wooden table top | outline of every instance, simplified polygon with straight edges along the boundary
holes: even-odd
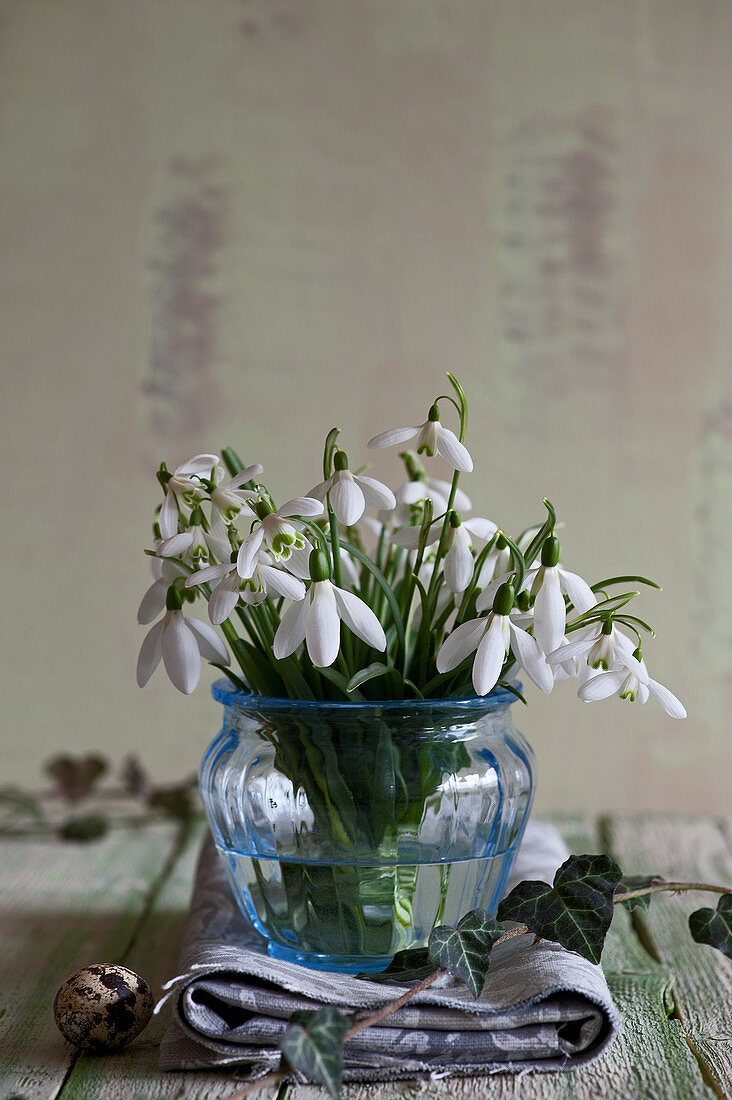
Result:
[[[222,1100],[240,1088],[232,1071],[163,1073],[157,1069],[158,1048],[167,1020],[165,1012],[127,1049],[111,1056],[81,1054],[63,1040],[51,1016],[56,987],[75,969],[96,962],[122,962],[144,976],[157,996],[163,983],[174,975],[202,828],[198,822],[187,828],[160,822],[140,829],[118,828],[101,840],[84,844],[23,838],[0,840],[0,1100],[115,1100],[161,1100],[165,1098]],[[610,987],[624,1020],[623,1032],[609,1050],[589,1066],[572,1072],[511,1074],[420,1083],[344,1086],[344,1100],[386,1100],[390,1097],[448,1097],[455,1100],[528,1098],[594,1100],[603,1097],[644,1100],[732,1097],[732,963],[712,949],[692,943],[686,927],[689,911],[715,902],[710,894],[661,897],[644,913],[617,912],[602,956]],[[672,879],[732,884],[732,818],[655,816],[553,817],[574,852],[609,852],[628,873],[657,873]],[[326,1092],[319,1088],[291,1087],[286,1095],[301,1100],[324,1100]]]

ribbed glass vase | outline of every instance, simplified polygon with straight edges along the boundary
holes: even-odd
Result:
[[[532,750],[512,724],[509,707],[516,697],[500,687],[484,698],[390,702],[342,703],[270,698],[238,691],[225,679],[214,684],[213,696],[224,705],[224,725],[208,750],[201,769],[201,792],[214,838],[239,906],[268,942],[269,954],[315,968],[357,973],[384,970],[398,950],[425,945],[434,925],[455,924],[464,913],[479,906],[494,911],[501,897],[532,805],[534,764]]]

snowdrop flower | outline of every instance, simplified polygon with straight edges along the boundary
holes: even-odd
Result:
[[[178,558],[195,567],[210,561],[212,555],[219,560],[228,557],[230,550],[228,541],[221,530],[206,531],[203,525],[203,517],[199,509],[195,508],[191,515],[192,524],[181,532],[161,541],[157,553],[164,558]]]
[[[566,665],[576,658],[581,666],[586,665],[589,669],[611,671],[617,663],[623,662],[627,668],[638,672],[641,666],[633,655],[634,649],[632,641],[616,627],[610,619],[603,622],[597,622],[573,635],[572,639],[547,654],[547,662],[553,666],[560,664]]]
[[[227,665],[231,662],[227,649],[211,626],[196,619],[185,618],[181,609],[169,605],[180,600],[180,593],[176,598],[169,598],[165,616],[156,623],[147,634],[142,644],[137,665],[137,682],[141,688],[146,685],[162,658],[169,677],[176,688],[184,694],[190,694],[198,684],[201,671],[201,658]],[[177,589],[169,589],[173,593],[177,593]]]
[[[395,496],[389,488],[378,480],[360,475],[355,475],[348,469],[348,460],[345,452],[337,450],[334,457],[334,472],[330,477],[310,490],[308,496],[322,501],[329,494],[330,504],[334,513],[339,521],[346,526],[352,526],[361,518],[367,505],[383,510],[392,510],[396,505]]]
[[[552,536],[543,543],[540,568],[530,572],[525,579],[525,587],[531,587],[531,594],[535,597],[534,608],[534,636],[544,653],[553,652],[561,645],[565,635],[566,617],[566,607],[563,592],[567,595],[577,611],[582,614],[596,605],[596,597],[587,583],[576,574],[562,569],[558,564],[560,552],[559,540]]]
[[[243,577],[239,574],[236,562],[209,566],[188,577],[185,583],[186,588],[218,580],[216,587],[212,590],[208,605],[209,617],[213,624],[219,625],[231,615],[240,599],[246,604],[255,605],[263,602],[270,592],[293,601],[303,600],[306,590],[302,581],[284,571],[273,566],[271,557],[260,549],[249,577]]]
[[[252,576],[260,548],[264,547],[276,562],[288,562],[291,571],[304,578],[309,577],[308,562],[312,547],[303,535],[297,522],[286,522],[291,517],[301,516],[314,517],[322,515],[324,510],[322,502],[310,497],[293,498],[275,511],[266,500],[261,499],[252,507],[259,520],[251,533],[243,541],[238,553],[237,569],[241,578],[248,578]]]
[[[646,703],[649,697],[653,697],[670,716],[677,719],[685,718],[687,712],[676,696],[666,687],[653,679],[649,675],[640,649],[635,649],[634,655],[638,667],[629,667],[623,663],[609,671],[600,673],[586,680],[579,690],[578,695],[581,700],[587,702],[608,698],[617,693],[621,699]]]
[[[437,656],[437,670],[441,673],[452,671],[472,652],[476,652],[472,673],[473,684],[477,695],[485,695],[494,687],[500,675],[505,658],[513,644],[516,658],[532,681],[545,693],[550,693],[554,682],[553,675],[534,638],[512,621],[510,615],[514,603],[515,593],[512,584],[503,583],[497,592],[492,610],[487,617],[475,618],[460,625],[446,639]]]
[[[323,552],[315,549],[310,556],[311,585],[304,598],[290,607],[283,617],[274,639],[273,650],[276,659],[281,660],[294,653],[304,640],[310,660],[317,667],[329,667],[336,660],[340,646],[340,626],[341,620],[359,638],[375,649],[385,651],[386,639],[383,628],[373,611],[358,597],[332,584],[330,577],[330,566]]]
[[[239,472],[225,484],[221,484],[226,475],[224,468],[220,464],[215,468],[213,478],[215,485],[210,494],[212,505],[227,524],[233,522],[240,513],[252,514],[248,502],[258,498],[257,491],[242,489],[241,486],[262,474],[263,470],[262,464],[253,464]]]
[[[153,583],[144,594],[138,609],[137,620],[138,624],[146,624],[151,622],[165,609],[167,592],[176,579],[186,573],[177,563],[154,556],[151,560],[151,567],[154,579]]]
[[[429,410],[428,419],[424,424],[414,427],[395,428],[376,435],[366,444],[370,448],[384,448],[416,439],[415,448],[418,454],[425,453],[432,458],[437,453],[456,470],[463,472],[471,472],[473,468],[472,459],[467,449],[450,429],[446,428],[440,423],[438,406],[434,403]]]
[[[201,479],[210,477],[213,469],[219,465],[218,455],[200,454],[177,467],[167,482],[165,488],[165,498],[159,514],[159,525],[162,538],[166,539],[175,535],[178,529],[178,516],[181,505],[188,510],[193,508],[202,500],[203,490]]]
[[[458,513],[453,510],[450,517],[447,538],[447,549],[444,562],[444,574],[446,583],[451,592],[458,594],[467,588],[473,573],[474,562],[470,535],[487,542],[499,529],[492,521],[478,517],[469,518],[462,521]],[[392,537],[394,542],[398,545],[412,550],[418,547],[422,530],[420,524],[398,530]],[[443,525],[442,521],[431,524],[427,532],[425,545],[430,546],[439,540]]]

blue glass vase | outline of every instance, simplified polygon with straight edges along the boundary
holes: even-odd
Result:
[[[214,683],[213,696],[224,705],[224,725],[203,759],[200,790],[214,839],[239,906],[267,941],[270,955],[319,969],[356,973],[383,971],[398,950],[425,945],[433,926],[455,924],[464,913],[479,906],[494,912],[503,893],[532,805],[534,767],[532,750],[512,724],[509,707],[516,697],[500,687],[485,697],[399,702],[342,703],[269,698],[236,690],[226,679]]]

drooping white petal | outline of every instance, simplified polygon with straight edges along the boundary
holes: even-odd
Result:
[[[511,578],[511,573],[502,573],[490,580],[479,594],[476,600],[476,611],[487,611],[491,609],[497,592],[501,585]],[[484,575],[481,570],[481,577]],[[491,557],[490,553],[487,560]]]
[[[305,636],[306,647],[311,660],[316,667],[329,667],[336,659],[340,646],[340,620],[333,586],[330,581],[314,582],[310,608],[307,616]]]
[[[554,685],[554,675],[536,640],[524,630],[513,622],[510,622],[510,630],[515,653],[519,662],[529,677],[541,691],[547,694],[551,693]]]
[[[199,454],[178,466],[174,473],[174,477],[185,476],[191,476],[195,475],[208,477],[212,469],[220,463],[219,456],[208,454]]]
[[[472,535],[484,541],[490,540],[496,533],[498,529],[497,525],[491,521],[487,519],[479,517],[474,517],[463,520],[462,526],[466,528]]]
[[[440,424],[437,434],[437,452],[455,469],[462,472],[471,472],[473,468],[473,461],[466,447],[460,442],[455,433]]]
[[[182,556],[190,547],[194,540],[194,534],[193,530],[189,529],[185,531],[163,540],[158,549],[158,556],[174,558]]]
[[[158,518],[158,523],[162,538],[167,539],[173,536],[177,532],[178,522],[178,508],[175,495],[172,491],[167,491]]]
[[[237,557],[237,569],[239,576],[245,579],[251,576],[256,566],[258,553],[262,543],[264,535],[264,530],[261,524],[244,539],[239,549]]]
[[[373,478],[361,475],[354,475],[354,479],[361,488],[367,505],[384,510],[390,510],[396,507],[396,498],[393,492],[384,484]]]
[[[561,592],[558,572],[556,567],[544,567],[542,582],[534,604],[534,636],[542,651],[547,655],[561,645],[565,632],[566,614],[564,597]]]
[[[627,675],[627,670],[621,669],[592,675],[580,686],[577,694],[580,699],[585,702],[597,701],[608,698],[619,691]]]
[[[333,590],[340,617],[348,628],[359,638],[367,644],[380,651],[384,651],[386,647],[386,637],[382,626],[374,612],[368,607],[366,603],[354,594],[333,585]]]
[[[167,592],[169,585],[165,579],[161,578],[153,583],[146,591],[139,606],[137,614],[137,621],[140,625],[152,622],[165,608]]]
[[[208,613],[212,624],[219,625],[231,615],[239,601],[239,588],[240,578],[235,571],[232,575],[228,576],[213,589],[208,604]]]
[[[478,646],[472,672],[472,679],[475,690],[478,695],[484,695],[491,691],[499,678],[510,640],[510,628],[507,616],[493,615],[489,628]]]
[[[320,483],[319,483],[308,491],[308,497],[323,501],[332,481],[331,477]]]
[[[323,502],[311,497],[298,497],[288,501],[277,510],[278,515],[284,517],[299,516],[314,517],[323,515],[324,509]]]
[[[260,562],[258,566],[258,571],[267,589],[294,602],[302,600],[307,592],[302,581],[281,569],[265,565]]]
[[[436,664],[438,672],[445,673],[453,670],[470,654],[475,651],[490,624],[486,618],[476,618],[461,624],[445,639],[437,655]]]
[[[398,545],[407,549],[417,549],[420,540],[420,536],[422,529],[420,525],[416,525],[408,527],[402,528],[394,533],[392,537],[393,541]],[[442,522],[431,525],[427,533],[425,545],[430,545],[438,541],[442,528]]]
[[[451,490],[451,483],[440,479],[428,478],[427,483],[431,490],[445,499],[445,506]],[[472,503],[469,497],[458,487],[455,491],[453,506],[460,512],[468,512],[472,510]]]
[[[188,625],[181,611],[169,611],[166,616],[162,642],[162,653],[165,669],[173,685],[184,694],[190,694],[196,687],[200,678],[201,666],[201,657],[196,637]]]
[[[286,566],[289,572],[306,581],[310,577],[309,560],[313,547],[306,539],[305,544],[302,548],[292,547],[290,555],[286,562]]]
[[[397,491],[396,496],[397,502],[401,504],[412,505],[416,504],[426,499],[430,494],[428,486],[422,481],[417,480],[405,482]],[[445,510],[447,498],[446,496],[441,511]]]
[[[444,560],[444,571],[445,581],[450,591],[456,594],[463,592],[469,584],[473,574],[474,561],[468,534],[463,525],[453,530],[452,542]]]
[[[200,653],[206,660],[214,661],[227,666],[230,662],[230,657],[226,645],[215,630],[207,623],[194,618],[185,618],[186,624],[193,633],[196,639]]]
[[[306,624],[311,602],[311,596],[308,592],[304,599],[291,605],[285,613],[277,630],[273,643],[273,652],[276,659],[281,660],[292,654],[305,641]]]
[[[680,700],[667,688],[663,685],[649,677],[646,685],[650,694],[662,707],[666,713],[673,718],[682,719],[687,717],[687,712]]]
[[[350,471],[337,471],[334,476],[330,491],[330,501],[333,511],[340,522],[347,526],[354,525],[363,514],[366,505],[363,491],[357,483]]]
[[[185,583],[185,587],[188,588],[216,580],[231,572],[235,567],[230,563],[224,563],[204,567],[187,577]]]
[[[559,568],[560,585],[566,593],[577,612],[583,613],[595,606],[597,601],[595,595],[585,580],[576,574]]]
[[[404,427],[391,429],[376,435],[369,440],[367,445],[368,449],[383,448],[402,443],[414,438],[420,432],[420,427]]]
[[[140,688],[144,687],[159,664],[162,654],[162,641],[166,618],[162,618],[149,630],[144,639],[139,654],[137,666],[137,683]]]
[[[257,463],[247,467],[235,475],[225,486],[225,490],[232,490],[237,489],[248,481],[258,477],[263,473],[263,466]],[[252,497],[256,495],[253,491],[247,490],[247,494],[251,493]]]
[[[573,658],[585,656],[601,633],[601,627],[597,626],[592,629],[591,633],[583,631],[578,631],[576,636],[554,650],[547,653],[547,659],[550,665],[562,664]]]

